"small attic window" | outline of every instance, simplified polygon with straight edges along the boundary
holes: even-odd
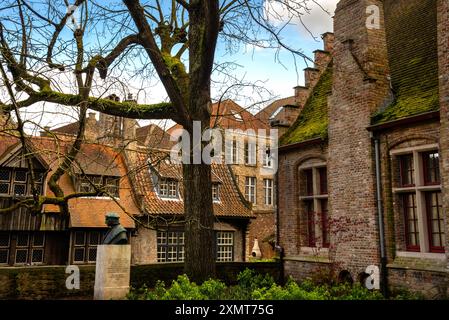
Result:
[[[283,107],[282,106],[280,107],[270,116],[269,120],[274,120],[277,115],[282,111]]]
[[[179,193],[178,181],[171,179],[165,178],[161,178],[158,182],[158,193],[161,198],[176,199],[180,197],[178,195]]]
[[[218,183],[213,183],[212,186],[212,198],[214,202],[220,202],[220,187]]]
[[[231,113],[237,121],[243,121],[243,119],[240,113],[239,113],[234,110],[232,110]]]

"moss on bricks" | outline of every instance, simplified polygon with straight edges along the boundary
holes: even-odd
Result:
[[[327,99],[332,90],[332,73],[333,75],[332,63],[330,63],[313,90],[305,105],[303,110],[300,114],[295,122],[284,135],[280,138],[280,145],[286,145],[301,142],[315,138],[319,138],[326,139],[328,132],[328,106]]]
[[[395,98],[392,104],[374,114],[371,120],[372,124],[378,124],[437,110],[439,109],[438,70],[437,28],[437,12],[435,0],[413,0],[407,1],[385,0],[386,30],[392,88]]]

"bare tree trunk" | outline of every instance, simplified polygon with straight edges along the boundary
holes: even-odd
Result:
[[[186,222],[185,232],[186,238],[186,249],[185,272],[192,280],[198,283],[215,276],[215,239],[213,227],[214,221],[214,216],[211,189],[211,167],[201,162],[201,164],[183,165],[184,191],[185,196],[184,207]],[[211,76],[220,23],[218,0],[198,0],[190,2],[189,17],[189,79],[187,99],[187,106],[190,120],[200,120],[202,131],[210,126],[210,92]],[[192,123],[186,128],[192,137]],[[191,140],[191,147],[201,142]]]
[[[211,166],[204,164],[183,165],[184,187],[184,204],[186,221],[185,228],[185,273],[195,282],[200,283],[210,278],[215,276],[215,240],[213,227],[214,221],[211,190]]]

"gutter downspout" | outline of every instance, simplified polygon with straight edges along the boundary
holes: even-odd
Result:
[[[275,194],[276,216],[276,243],[275,247],[276,249],[279,253],[280,275],[280,281],[282,285],[285,283],[284,266],[284,251],[282,247],[280,245],[280,225],[279,220],[280,216],[279,209],[279,169],[277,169],[275,175]]]
[[[380,157],[380,143],[378,135],[376,135],[373,137],[375,145],[375,159],[376,181],[376,186],[377,208],[378,213],[379,235],[380,244],[381,264],[381,282],[380,284],[382,293],[387,299],[388,295],[388,291],[387,264],[386,250],[385,243],[384,227],[383,216],[383,208],[381,188],[381,180]]]

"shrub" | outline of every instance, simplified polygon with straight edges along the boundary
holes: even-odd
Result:
[[[336,284],[322,283],[317,284],[310,279],[305,280],[299,284],[290,278],[284,286],[277,285],[271,276],[258,274],[252,270],[246,269],[238,275],[238,285],[227,287],[221,280],[210,279],[199,285],[190,281],[186,275],[182,275],[172,282],[170,287],[166,288],[164,282],[158,281],[153,289],[150,289],[145,286],[139,289],[132,289],[127,299],[140,300],[206,300],[210,299],[215,300],[279,300],[380,300],[384,298],[379,291],[371,291],[363,287],[359,284],[352,285],[345,283]],[[403,290],[393,294],[393,299],[405,300],[406,299],[422,299],[420,295]]]

